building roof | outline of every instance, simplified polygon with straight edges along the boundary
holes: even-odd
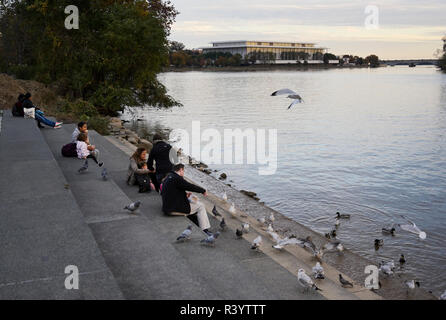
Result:
[[[310,44],[317,44],[315,43],[310,42],[292,41],[280,41],[262,40],[230,40],[226,41],[213,41],[209,43],[213,44],[226,43],[245,42],[256,42],[281,43],[291,43]]]

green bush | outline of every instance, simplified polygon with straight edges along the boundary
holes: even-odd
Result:
[[[104,135],[108,135],[109,133],[108,127],[109,121],[107,117],[96,116],[87,120],[89,128],[94,130],[98,132],[99,134]]]

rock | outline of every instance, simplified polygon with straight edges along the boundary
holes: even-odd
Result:
[[[140,139],[140,145],[144,147],[150,152],[153,147],[153,144],[149,141],[145,139]]]
[[[225,180],[227,177],[228,176],[224,173],[222,173],[219,178],[221,180]]]
[[[129,140],[127,141],[135,145],[139,144],[138,143],[138,139],[132,136],[130,138],[129,136],[127,140]]]

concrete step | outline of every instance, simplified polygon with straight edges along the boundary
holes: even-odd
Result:
[[[0,139],[0,235],[0,299],[122,299],[123,296],[112,274],[107,266],[92,234],[70,190],[65,188],[67,182],[34,120],[13,117],[7,110],[3,117]],[[64,285],[66,276],[64,268],[70,264],[79,267],[80,277],[79,290],[67,290]]]
[[[303,294],[299,287],[295,276],[263,253],[250,250],[250,244],[245,240],[237,240],[232,232],[223,233],[214,248],[202,246],[198,243],[205,235],[195,226],[192,239],[188,243],[179,244],[175,243],[175,237],[191,222],[185,217],[167,217],[162,214],[160,196],[153,192],[149,194],[139,194],[136,187],[126,185],[125,176],[130,156],[108,140],[91,130],[90,138],[100,151],[112,179],[107,182],[100,181],[99,169],[93,167],[88,174],[80,175],[75,172],[80,165],[79,160],[62,158],[59,154],[61,146],[67,142],[74,127],[66,125],[61,131],[45,131],[44,135],[63,171],[66,176],[107,262],[127,298],[142,298],[155,299],[159,298],[192,299],[198,298],[213,299],[323,299],[319,293]],[[124,203],[124,195],[132,201],[143,201],[138,217],[119,218]],[[103,203],[108,201],[106,210],[96,203]],[[216,228],[217,220],[211,217],[212,225]],[[104,188],[109,192],[104,195]],[[106,184],[113,184],[107,188]]]

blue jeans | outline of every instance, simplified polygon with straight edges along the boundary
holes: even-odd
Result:
[[[46,125],[51,127],[55,127],[56,123],[44,117],[44,113],[40,110],[35,110],[35,118],[40,124],[40,122]]]

